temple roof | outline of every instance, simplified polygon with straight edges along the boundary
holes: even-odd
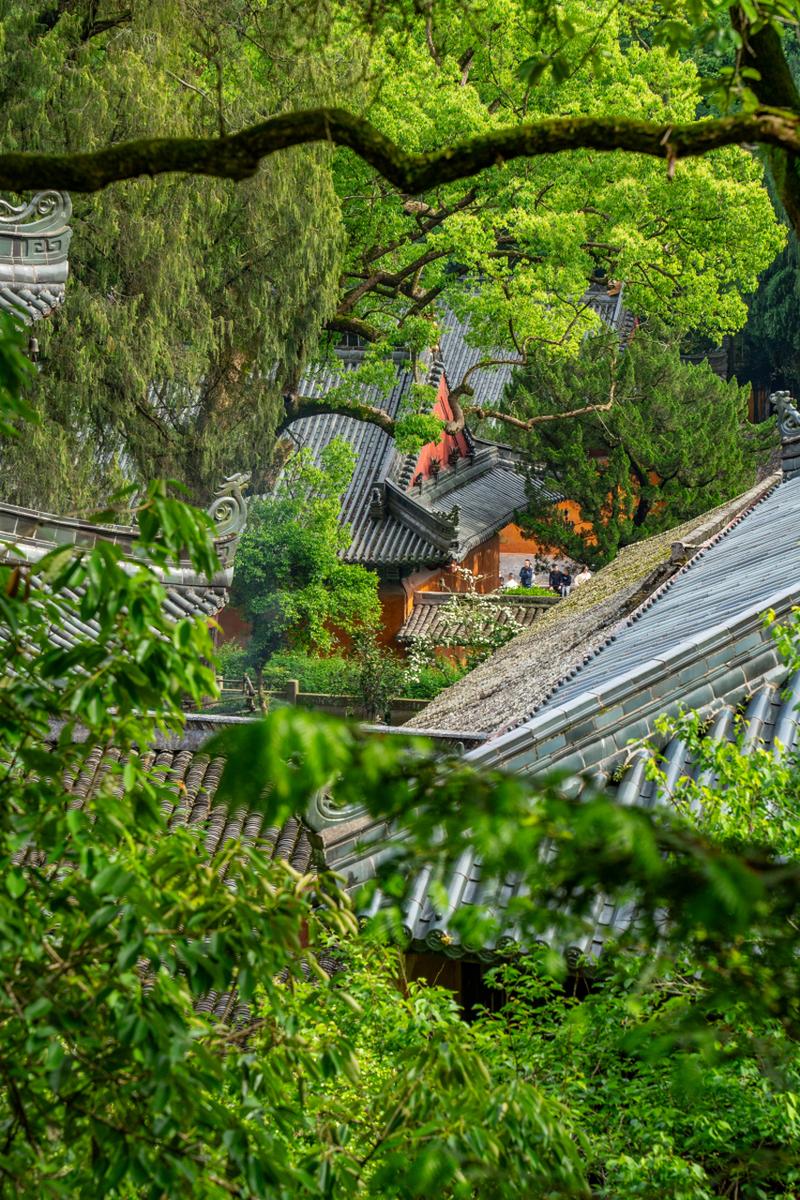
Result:
[[[345,415],[328,413],[300,419],[292,423],[287,432],[299,447],[306,448],[317,456],[333,439],[339,438],[349,442],[356,454],[356,467],[342,501],[340,520],[351,527],[351,543],[342,556],[345,561],[377,566],[388,564],[416,566],[434,565],[441,561],[443,551],[432,539],[391,512],[378,521],[370,513],[374,490],[382,487],[398,465],[398,456],[393,438],[378,426]],[[359,392],[360,400],[396,418],[403,399],[408,396],[413,379],[410,362],[401,360],[397,364],[395,383],[387,396],[376,387],[362,387]],[[325,368],[306,373],[299,390],[302,396],[323,396],[342,383],[342,372],[356,367],[361,359],[357,351],[340,354],[340,370]]]
[[[458,560],[505,525],[527,504],[525,474],[512,449],[494,443],[471,439],[472,453],[441,470],[435,478],[423,479],[409,487],[416,457],[400,454],[392,437],[378,426],[341,414],[327,413],[295,420],[286,431],[299,447],[306,447],[317,455],[335,438],[345,439],[356,449],[356,469],[342,501],[341,520],[351,527],[351,543],[343,555],[344,560],[374,567],[434,567]],[[375,387],[362,387],[358,399],[397,417],[414,381],[410,361],[397,355],[395,383],[387,396]],[[359,352],[350,350],[340,353],[340,369],[322,368],[308,373],[301,384],[300,395],[321,397],[342,383],[342,374],[360,362]],[[441,372],[440,360],[430,362],[428,380],[438,382]]]
[[[72,232],[69,223],[71,203],[68,195],[51,190],[37,193],[30,202],[16,206],[0,198],[0,309],[22,317],[24,323],[31,323],[49,315],[63,303],[68,272],[68,250]]]
[[[488,351],[470,344],[468,325],[458,319],[449,309],[443,316],[443,331],[440,338],[439,351],[451,388],[458,386],[469,372],[468,382],[475,392],[476,403],[496,408],[502,400],[515,368],[513,351],[500,348]],[[623,303],[624,288],[615,289],[615,295],[609,295],[608,287],[594,282],[583,295],[583,304],[598,315],[607,328],[616,331],[622,345],[627,345],[635,329],[636,319]],[[492,358],[500,361],[475,370],[476,364]]]
[[[422,638],[434,640],[438,646],[458,645],[459,630],[449,628],[445,631],[442,620],[442,608],[454,599],[455,594],[449,591],[435,592],[418,592],[414,594],[413,610],[397,635],[397,641],[404,643],[411,643]],[[558,597],[516,596],[514,590],[481,596],[482,601],[495,605],[515,623],[523,628],[528,628],[558,602]]]
[[[457,728],[493,736],[530,718],[560,686],[624,626],[631,615],[681,569],[682,564],[774,488],[780,476],[773,475],[743,495],[676,528],[625,548],[615,559],[528,629],[501,648],[489,659],[438,696],[409,723],[409,727]],[[743,579],[731,590],[740,597],[743,593]]]
[[[188,561],[178,564],[165,571],[153,568],[167,589],[163,612],[175,621],[194,616],[210,618],[218,614],[227,603],[233,568],[233,558],[239,535],[245,524],[247,505],[243,492],[249,477],[239,474],[230,478],[219,489],[209,511],[216,524],[215,548],[220,559],[220,569],[211,580],[199,575]],[[0,563],[35,562],[60,546],[88,547],[99,541],[109,541],[119,546],[130,561],[136,562],[140,558],[135,544],[139,530],[129,526],[94,523],[79,517],[63,517],[0,502]],[[78,616],[80,596],[66,591],[65,596],[71,611],[65,611],[60,626],[50,629],[54,643],[67,647],[78,641],[96,637],[98,630],[93,621],[85,622]]]
[[[515,921],[514,901],[526,897],[525,881],[513,875],[499,881],[483,877],[479,859],[467,845],[441,879],[427,867],[414,873],[401,908],[401,924],[410,950],[433,951],[455,958],[467,955],[487,959],[525,943]],[[784,668],[769,682],[755,685],[749,692],[743,719],[745,749],[759,746],[790,754],[800,743],[800,671],[789,679]],[[621,804],[634,804],[649,808],[667,801],[679,777],[698,779],[703,769],[693,760],[681,738],[673,738],[656,750],[644,748],[634,753],[621,782],[609,784],[610,793]],[[327,866],[343,874],[351,888],[374,878],[382,861],[391,854],[386,824],[354,820],[339,826],[332,824],[321,833]],[[634,906],[615,902],[599,894],[581,932],[565,935],[554,913],[554,927],[540,939],[565,952],[569,962],[577,952],[596,958],[608,937],[621,935],[634,924]],[[457,929],[452,926],[452,915],[468,906],[481,906],[497,920],[495,937],[480,946],[465,947]],[[723,704],[718,709],[711,735],[722,741],[733,741],[739,732],[734,704]],[[647,761],[659,755],[665,775],[665,790],[661,790],[646,769]],[[382,901],[377,892],[368,911],[375,912]],[[443,905],[439,899],[443,887],[447,904]],[[585,785],[576,780],[577,796]],[[474,751],[469,757],[479,759],[481,751]]]
[[[652,571],[646,576],[651,591],[633,612],[604,627],[600,644],[580,643],[581,660],[547,684],[533,713],[517,710],[506,664],[497,694],[506,700],[505,732],[496,732],[465,756],[472,764],[537,776],[557,769],[574,796],[600,779],[621,803],[648,806],[667,801],[679,777],[695,778],[699,769],[680,738],[665,742],[655,729],[658,717],[693,710],[710,722],[714,738],[732,740],[737,733],[735,715],[744,709],[747,728],[744,744],[792,751],[798,744],[800,672],[791,677],[763,620],[765,610],[785,620],[800,599],[800,478],[800,474],[776,486],[774,478],[730,506],[681,531],[675,548],[692,556],[661,581]],[[411,946],[456,956],[468,953],[450,919],[464,905],[487,904],[499,922],[497,937],[480,951],[485,955],[518,942],[511,903],[524,884],[518,879],[482,880],[480,862],[466,847],[444,879],[436,879],[428,868],[415,872],[403,904],[403,925]],[[372,878],[388,853],[386,826],[352,810],[318,823],[328,866],[345,874],[352,888]],[[535,672],[538,659],[526,657],[526,646],[559,657],[546,628],[550,621],[567,621],[570,601],[564,601],[479,668],[487,681],[501,658],[510,654],[515,673]],[[604,939],[629,927],[634,913],[598,896],[584,934],[571,944],[587,953],[598,953]],[[435,702],[412,722],[430,727],[447,717],[451,728],[468,726],[465,712],[451,707],[434,714]],[[655,753],[663,759],[667,785],[659,790],[644,767]],[[442,884],[449,899],[444,909],[433,900]],[[589,582],[575,594],[584,603]],[[550,940],[559,945],[560,934],[554,929]]]

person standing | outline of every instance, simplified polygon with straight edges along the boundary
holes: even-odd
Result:
[[[573,578],[568,568],[560,572],[561,579],[560,586],[560,593],[563,598],[569,595],[573,584]]]
[[[509,572],[507,578],[504,582],[503,586],[505,590],[517,589],[519,585],[513,574],[514,573]]]
[[[578,571],[578,572],[575,576],[573,582],[573,587],[578,587],[592,578],[592,574],[591,573],[586,565],[580,565]]]
[[[548,585],[557,595],[561,595],[562,573],[557,564],[553,564],[549,572],[548,579]]]
[[[533,568],[530,559],[526,559],[519,573],[520,585],[524,588],[530,588],[533,583]]]

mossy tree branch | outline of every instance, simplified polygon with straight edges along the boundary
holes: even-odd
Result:
[[[292,422],[301,418],[324,414],[339,414],[363,422],[374,424],[392,437],[396,432],[396,422],[387,412],[374,406],[349,399],[339,399],[334,396],[304,397],[294,393],[287,393],[284,397],[284,414],[278,425],[277,433],[284,432]]]
[[[762,143],[795,155],[800,154],[800,116],[786,110],[762,109],[752,113],[678,125],[609,117],[558,117],[502,129],[426,154],[408,154],[367,121],[341,109],[321,108],[279,115],[230,136],[215,138],[153,138],[121,143],[88,153],[58,154],[27,152],[0,153],[0,188],[22,191],[53,187],[79,192],[95,192],[117,181],[172,172],[199,174],[242,180],[255,174],[262,159],[288,147],[319,142],[350,148],[405,194],[416,194],[520,157],[531,157],[585,148],[601,151],[621,150],[662,158],[673,164],[677,159],[698,156],[727,145]]]

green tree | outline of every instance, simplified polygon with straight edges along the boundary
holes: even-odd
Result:
[[[800,260],[796,233],[791,231],[787,245],[761,279],[759,287],[750,304],[748,321],[741,338],[741,367],[736,371],[740,377],[758,386],[795,391],[800,387],[800,325],[798,321],[798,303],[800,299]]]
[[[157,568],[189,554],[197,572],[215,570],[207,520],[153,485],[139,506],[140,554],[133,569],[113,543],[61,548],[29,568],[0,567],[0,713],[0,863],[0,1178],[4,1192],[24,1198],[55,1197],[346,1198],[497,1197],[675,1194],[701,1200],[741,1193],[791,1194],[796,1185],[796,1043],[800,1022],[796,935],[800,880],[790,800],[798,791],[798,765],[734,746],[723,759],[733,824],[716,808],[698,825],[675,813],[618,807],[601,795],[571,801],[552,783],[480,772],[425,745],[365,737],[357,728],[287,708],[225,731],[205,752],[228,756],[214,800],[278,823],[336,778],[338,802],[359,804],[402,829],[382,879],[389,906],[372,930],[397,929],[393,907],[420,862],[436,877],[471,845],[482,859],[484,879],[521,873],[517,912],[524,936],[579,923],[601,890],[637,902],[641,916],[622,966],[580,1011],[553,990],[551,954],[542,979],[523,969],[504,978],[512,1006],[504,1022],[466,1027],[447,994],[414,986],[396,991],[401,959],[364,939],[337,881],[272,864],[260,845],[235,836],[210,852],[200,828],[170,820],[177,797],[143,748],[182,725],[181,700],[214,690],[209,632],[202,620],[166,621]],[[28,373],[16,339],[0,339],[0,401],[4,418],[21,414],[19,386]],[[241,1023],[226,1026],[194,1007],[198,995],[237,986]],[[100,633],[58,647],[50,630],[78,616],[97,621]],[[68,783],[95,769],[98,748],[108,751],[86,805],[77,805]],[[749,846],[752,832],[767,831],[781,796],[780,836],[774,848]],[[779,634],[792,668],[798,669],[798,622]],[[717,751],[688,727],[705,765],[723,766]],[[344,970],[329,977],[318,965],[323,951]],[[492,913],[474,912],[465,921],[491,928]],[[555,918],[551,901],[567,896],[571,911]]]
[[[0,1043],[0,1179],[3,1192],[21,1197],[243,1197],[420,1196],[434,1186],[464,1194],[474,1186],[508,1187],[521,1196],[532,1177],[570,1195],[583,1190],[574,1145],[561,1129],[561,1114],[530,1084],[493,1085],[449,999],[417,992],[406,1002],[395,991],[397,956],[348,954],[352,989],[323,974],[311,949],[344,942],[356,926],[338,884],[272,864],[260,846],[233,839],[209,853],[201,832],[180,822],[167,829],[177,796],[143,748],[182,725],[181,701],[214,691],[210,636],[203,619],[168,621],[163,614],[164,590],[153,570],[189,555],[198,573],[216,569],[208,520],[153,485],[139,506],[138,565],[132,570],[113,543],[59,549],[29,568],[0,567],[0,654],[6,686],[0,688],[0,755],[4,800],[0,817]],[[268,821],[286,807],[299,811],[351,744],[347,726],[326,726],[318,760],[306,757],[321,729],[309,714],[274,713],[269,738],[281,766],[268,805],[259,755],[222,779],[217,800],[231,803],[230,786]],[[19,385],[28,373],[15,336],[0,341],[0,398],[3,416],[20,417]],[[224,1026],[194,1007],[199,996],[236,986],[244,1025]],[[63,648],[51,639],[51,628],[78,618],[96,621],[100,631]],[[83,805],[68,784],[91,776],[95,748],[106,748],[104,768]],[[385,1046],[380,1088],[371,1071]]]
[[[252,625],[249,655],[259,669],[274,652],[289,645],[327,652],[336,644],[337,633],[349,635],[376,627],[380,617],[377,576],[363,567],[341,561],[340,555],[350,543],[350,527],[340,523],[341,499],[351,479],[354,466],[354,452],[349,444],[335,438],[322,452],[316,465],[309,450],[300,450],[288,462],[273,494],[252,503],[247,526],[237,548],[232,596]]]
[[[70,278],[64,308],[37,329],[44,361],[30,398],[43,421],[3,448],[0,480],[6,500],[64,511],[101,501],[121,478],[177,477],[204,504],[222,477],[236,470],[253,470],[255,483],[269,467],[282,395],[334,304],[341,231],[326,149],[297,150],[272,161],[241,187],[224,180],[165,178],[120,184],[99,196],[74,196]],[[252,5],[246,0],[172,0],[120,5],[81,0],[74,4],[9,0],[0,7],[0,135],[6,149],[49,151],[66,146],[82,150],[159,132],[201,137],[244,125],[263,113],[324,96],[331,80],[326,57],[292,53],[299,22],[290,5]]]
[[[574,502],[590,528],[578,532],[563,510],[531,488],[529,509],[522,517],[522,526],[543,543],[557,547],[574,559],[600,565],[610,560],[620,547],[677,524],[719,504],[753,484],[756,466],[767,457],[774,435],[771,427],[756,429],[748,423],[747,389],[720,380],[706,363],[696,366],[681,363],[677,340],[652,328],[642,327],[622,353],[611,334],[585,340],[576,358],[557,358],[545,351],[536,354],[514,383],[507,407],[531,425],[516,435],[530,461],[543,464],[543,480],[565,498]],[[572,420],[558,420],[559,413],[588,409]]]
[[[626,283],[630,302],[643,316],[667,311],[676,328],[720,336],[745,322],[744,300],[784,240],[761,184],[762,165],[735,144],[762,140],[793,148],[793,121],[754,109],[747,76],[724,75],[736,44],[753,46],[717,4],[605,5],[439,0],[427,6],[336,0],[264,6],[243,0],[171,0],[127,10],[90,0],[63,5],[7,1],[4,12],[5,100],[0,185],[17,188],[54,183],[89,192],[144,173],[159,177],[78,200],[72,297],[52,333],[38,403],[50,424],[8,469],[7,492],[54,506],[69,493],[96,491],[98,468],[178,475],[201,497],[227,467],[265,469],[276,431],[301,414],[320,410],[321,398],[299,395],[297,383],[323,324],[330,334],[357,333],[379,347],[365,380],[399,341],[417,351],[436,342],[444,304],[470,320],[473,338],[488,358],[523,362],[538,341],[574,348],[599,319],[580,299],[597,263]],[[430,392],[418,392],[396,427],[381,410],[354,402],[359,373],[348,373],[321,408],[347,411],[417,442],[431,437]],[[697,41],[694,25],[707,30],[709,55],[724,64],[722,80],[741,114],[695,122],[703,92],[696,66],[681,50]],[[456,380],[454,428],[473,412],[470,378]],[[162,172],[194,170],[217,178],[178,183]],[[640,157],[596,152],[618,148],[641,152]],[[235,188],[220,178],[250,181]]]

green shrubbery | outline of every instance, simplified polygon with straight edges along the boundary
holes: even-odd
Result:
[[[289,680],[298,680],[300,691],[338,695],[360,695],[359,677],[362,668],[358,656],[346,657],[340,653],[324,657],[302,650],[285,650],[274,654],[263,667],[263,685],[268,690],[283,689]],[[443,658],[439,664],[425,667],[415,674],[408,669],[406,662],[384,649],[381,656],[385,666],[397,681],[394,695],[417,699],[432,699],[441,691],[462,677],[466,668]],[[237,643],[225,643],[218,652],[218,674],[226,679],[235,680],[241,678],[246,668],[246,652]]]

